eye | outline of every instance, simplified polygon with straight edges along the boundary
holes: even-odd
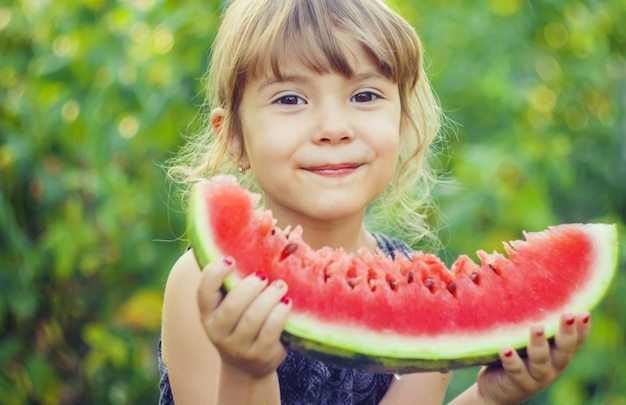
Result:
[[[351,97],[350,101],[352,102],[363,103],[374,101],[380,97],[379,95],[373,92],[369,91],[364,91],[359,93],[358,93]]]
[[[301,97],[294,95],[285,95],[278,98],[274,101],[274,103],[286,105],[292,105],[305,104],[305,102]]]

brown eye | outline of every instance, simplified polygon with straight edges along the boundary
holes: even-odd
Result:
[[[350,101],[360,103],[369,102],[373,101],[379,97],[378,95],[372,92],[368,91],[364,92],[361,92],[353,96],[350,100]]]
[[[291,105],[304,104],[304,100],[297,96],[293,95],[286,95],[277,99],[275,102],[279,104]]]

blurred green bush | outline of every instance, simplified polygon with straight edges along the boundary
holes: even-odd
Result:
[[[23,0],[0,5],[0,366],[0,396],[3,404],[155,403],[158,395],[155,348],[158,339],[163,287],[170,267],[185,247],[183,215],[160,166],[182,145],[184,134],[193,126],[203,100],[203,76],[219,13],[220,1],[105,0]],[[453,125],[440,163],[450,182],[436,190],[445,220],[439,224],[447,258],[482,248],[498,250],[500,241],[519,238],[522,230],[538,230],[561,222],[618,222],[624,246],[626,214],[626,122],[623,113],[626,102],[626,2],[548,0],[530,3],[519,0],[442,3],[432,0],[395,0],[392,4],[417,27],[428,53],[431,79]],[[626,283],[620,273],[605,301],[594,313],[592,335],[567,372],[551,388],[528,403],[626,405],[626,387],[620,374],[625,358]],[[476,369],[454,373],[450,397],[474,380]],[[620,272],[626,269],[624,248],[620,258]]]

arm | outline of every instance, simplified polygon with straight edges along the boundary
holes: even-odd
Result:
[[[559,330],[555,337],[553,346],[551,347],[543,332],[543,327],[536,325],[531,327],[529,344],[527,350],[527,359],[522,359],[513,348],[504,348],[500,351],[499,356],[503,367],[483,367],[477,376],[477,382],[452,401],[449,405],[509,405],[518,404],[536,394],[554,382],[562,373],[576,352],[584,342],[589,332],[589,314],[585,312],[577,315],[567,314],[562,314]]]
[[[418,373],[403,375],[400,380],[394,379],[389,389],[380,403],[382,405],[387,405],[413,403],[418,403],[422,405],[438,405],[442,404],[451,375],[451,372],[446,373],[432,372],[427,373]]]
[[[200,315],[196,300],[196,294],[202,273],[198,267],[192,253],[188,250],[174,265],[168,278],[165,290],[162,317],[162,340],[163,360],[168,368],[170,381],[176,403],[182,405],[194,403],[200,398],[209,398],[216,393],[220,366],[219,356],[215,348],[208,339],[200,322]]]
[[[166,286],[163,313],[163,361],[167,365],[175,401],[179,405],[202,403],[214,404],[245,403],[279,403],[280,399],[277,376],[275,370],[285,356],[284,350],[278,339],[291,305],[278,304],[287,288],[266,288],[267,282],[253,276],[246,278],[222,300],[220,289],[223,279],[230,270],[230,266],[220,262],[209,265],[204,271],[200,271],[191,252],[187,252],[173,267]]]

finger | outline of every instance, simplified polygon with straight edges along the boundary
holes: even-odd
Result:
[[[516,351],[510,347],[503,347],[498,354],[503,368],[510,379],[516,386],[524,386],[529,377],[525,363]]]
[[[220,338],[232,334],[245,311],[249,308],[252,303],[266,286],[268,282],[265,274],[261,272],[257,272],[248,276],[240,281],[235,286],[222,300],[217,311],[213,313],[212,326],[216,332],[213,337]]]
[[[232,334],[237,336],[238,343],[242,345],[249,345],[257,338],[262,327],[273,310],[280,301],[285,295],[287,291],[287,284],[282,280],[276,280],[258,295],[242,315],[240,320],[237,324]]]
[[[578,335],[576,323],[576,315],[569,313],[565,313],[561,316],[559,328],[554,339],[555,343],[552,356],[553,358],[552,362],[554,367],[559,371],[564,369],[569,363],[578,346]]]
[[[261,342],[274,342],[278,340],[284,329],[292,308],[292,302],[290,298],[284,295],[277,304],[273,306],[259,332],[258,340]]]
[[[287,297],[283,297],[272,309],[268,315],[259,333],[256,341],[257,349],[263,352],[273,352],[273,356],[277,358],[280,363],[286,355],[286,351],[280,341],[280,337],[284,329],[291,312],[292,304],[291,300]]]
[[[527,362],[528,372],[535,381],[542,382],[550,379],[553,373],[553,365],[551,359],[551,351],[549,343],[545,336],[543,325],[533,325],[530,329],[530,333],[529,344],[527,348],[527,352],[528,358]]]
[[[577,317],[577,323],[576,321],[577,331],[577,339],[576,350],[578,350],[586,340],[589,334],[591,326],[590,321],[590,316],[589,312],[581,312]]]
[[[219,304],[222,298],[221,289],[224,279],[231,270],[233,261],[229,258],[224,258],[223,260],[212,263],[206,266],[202,273],[197,293],[197,301],[201,316],[201,319],[206,319],[215,309]]]

